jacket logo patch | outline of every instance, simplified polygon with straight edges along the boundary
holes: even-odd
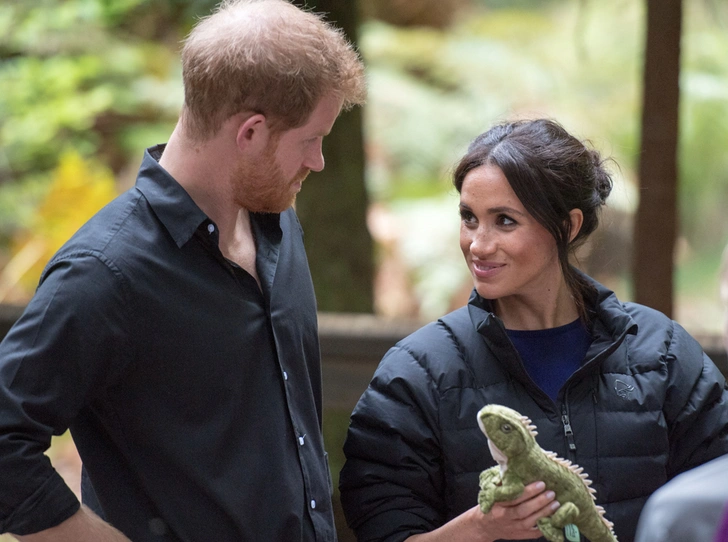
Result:
[[[625,399],[635,390],[634,386],[625,382],[621,380],[617,379],[615,382],[614,388],[618,396]]]

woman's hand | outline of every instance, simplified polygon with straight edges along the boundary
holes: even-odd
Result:
[[[546,491],[543,482],[535,482],[526,486],[522,495],[511,501],[495,503],[487,514],[483,514],[477,505],[441,527],[429,533],[414,535],[408,538],[406,542],[493,542],[500,539],[521,540],[535,539],[543,536],[536,526],[537,519],[550,516],[559,508],[560,504],[554,500],[555,496],[552,491]]]

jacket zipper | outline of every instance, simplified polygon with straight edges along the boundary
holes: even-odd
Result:
[[[573,431],[571,426],[565,401],[562,405],[562,414],[561,419],[564,430],[564,433],[567,440],[570,459],[573,461],[575,457],[576,448]]]

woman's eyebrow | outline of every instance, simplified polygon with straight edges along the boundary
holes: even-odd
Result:
[[[488,214],[511,214],[523,216],[526,214],[521,211],[507,206],[499,206],[497,207],[488,208],[487,211]],[[472,211],[471,206],[463,202],[459,202],[459,208],[462,209]]]
[[[523,216],[524,213],[514,208],[506,206],[495,207],[489,208],[487,212],[490,214],[515,214]]]

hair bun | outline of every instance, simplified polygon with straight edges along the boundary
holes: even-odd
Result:
[[[598,151],[592,149],[589,151],[591,155],[593,163],[594,183],[594,190],[600,205],[604,205],[612,190],[613,186],[613,182],[611,176],[604,166],[604,161]]]

